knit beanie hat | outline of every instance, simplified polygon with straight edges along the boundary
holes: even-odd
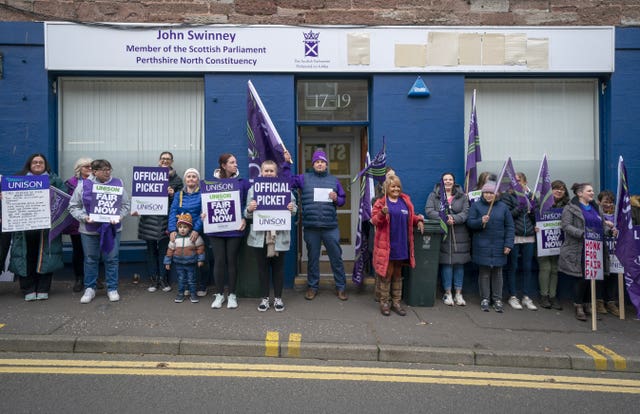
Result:
[[[496,189],[496,183],[491,181],[489,181],[485,183],[482,188],[482,192],[486,192],[495,193]]]
[[[319,160],[321,160],[327,163],[328,163],[328,160],[324,151],[320,149],[318,149],[313,153],[312,160],[312,164]]]
[[[193,227],[191,214],[187,213],[183,213],[185,214],[178,214],[177,219],[177,225],[184,224],[188,226],[191,228]]]
[[[200,175],[197,169],[193,168],[188,168],[185,172],[183,176],[183,180],[186,180],[186,177],[188,173],[195,173],[198,179],[199,182],[200,178]]]

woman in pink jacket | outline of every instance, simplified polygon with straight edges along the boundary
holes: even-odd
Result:
[[[401,267],[408,265],[415,268],[413,227],[417,226],[420,231],[424,231],[424,217],[416,214],[409,196],[403,193],[400,180],[397,176],[393,175],[387,178],[383,185],[385,196],[378,199],[373,206],[371,222],[376,228],[374,243],[373,262],[374,268],[380,278],[380,310],[383,315],[390,316],[390,309],[402,316],[406,316],[406,310],[401,306],[402,286]],[[388,302],[391,295],[391,304]]]

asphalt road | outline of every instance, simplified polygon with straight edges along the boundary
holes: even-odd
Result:
[[[431,365],[296,360],[292,362],[262,358],[227,358],[162,356],[38,354],[18,354],[0,353],[0,413],[105,413],[109,412],[136,413],[204,412],[279,413],[320,413],[435,412],[446,411],[462,413],[516,411],[523,413],[558,412],[604,412],[629,413],[636,412],[640,390],[640,374],[555,370],[485,369]]]

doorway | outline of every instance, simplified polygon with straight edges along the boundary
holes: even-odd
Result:
[[[342,207],[338,207],[338,225],[340,233],[340,244],[347,274],[352,270],[354,257],[359,205],[359,192],[351,192],[351,180],[360,171],[361,157],[361,137],[366,136],[366,126],[302,126],[299,129],[299,153],[301,158],[298,164],[298,173],[310,172],[312,168],[312,154],[317,149],[324,149],[329,161],[329,173],[337,177],[346,193],[346,202]],[[302,229],[300,225],[298,235],[300,275],[307,275],[307,249],[302,237]],[[323,244],[320,259],[320,275],[332,275],[326,250]]]

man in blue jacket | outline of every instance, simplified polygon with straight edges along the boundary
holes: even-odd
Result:
[[[308,267],[307,271],[308,287],[304,297],[308,300],[313,300],[317,293],[320,278],[319,265],[321,242],[325,245],[334,277],[337,297],[341,300],[348,300],[345,290],[346,280],[340,242],[337,213],[337,207],[344,206],[346,199],[346,194],[339,181],[336,177],[328,173],[328,160],[324,151],[318,149],[313,154],[312,159],[313,171],[292,177],[292,188],[301,188],[302,218],[304,237],[308,254]],[[286,152],[285,157],[290,161],[290,156]]]

